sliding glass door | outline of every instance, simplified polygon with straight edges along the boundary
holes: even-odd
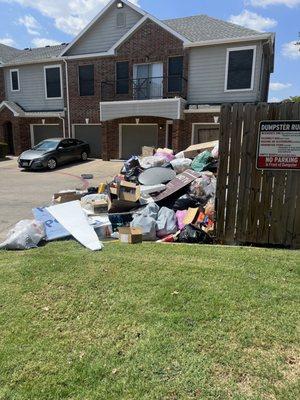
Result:
[[[148,99],[163,98],[163,63],[153,63],[151,64],[138,64],[134,65],[133,72],[134,79],[133,82],[133,88],[134,98],[139,100]]]

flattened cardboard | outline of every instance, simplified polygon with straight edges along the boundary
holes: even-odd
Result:
[[[200,177],[200,173],[194,171],[190,169],[189,169],[178,175],[171,181],[166,185],[166,189],[161,193],[157,196],[153,198],[155,202],[158,202],[165,199],[170,196],[179,191],[199,177]]]
[[[212,141],[204,143],[192,145],[187,148],[187,149],[183,151],[185,158],[192,158],[196,157],[199,153],[205,151],[205,150],[209,150],[209,151],[213,150],[216,145],[218,145],[219,141],[218,140],[216,141]]]
[[[68,202],[79,200],[81,200],[82,196],[82,194],[79,194],[75,192],[77,191],[73,191],[71,192],[66,192],[56,193],[53,195],[54,203],[58,204],[62,204]]]
[[[119,229],[120,241],[121,243],[134,244],[142,243],[143,236],[142,234],[142,230],[141,228],[121,227]]]
[[[155,148],[153,147],[147,146],[143,146],[142,149],[142,157],[146,157],[153,156],[155,152]]]
[[[192,223],[196,222],[200,209],[198,207],[196,208],[189,208],[187,213],[183,221],[185,225],[194,224]]]

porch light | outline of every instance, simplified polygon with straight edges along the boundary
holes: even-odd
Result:
[[[139,124],[140,120],[139,118],[135,118],[137,119],[135,120],[137,125]]]
[[[45,125],[45,119],[42,119],[42,124]]]
[[[85,121],[86,124],[89,124],[89,118],[86,118]]]
[[[120,9],[124,7],[124,5],[122,1],[118,1],[120,2],[117,2],[117,8]]]
[[[214,116],[214,123],[218,123],[219,121],[219,116]]]

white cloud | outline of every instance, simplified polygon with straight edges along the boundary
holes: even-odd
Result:
[[[274,91],[278,91],[286,89],[291,87],[293,85],[289,83],[281,83],[277,82],[273,82],[271,83],[270,84],[270,90]]]
[[[18,23],[25,26],[29,34],[34,35],[39,35],[40,24],[38,22],[32,15],[25,15],[24,17],[20,17],[18,21]]]
[[[283,5],[291,8],[295,7],[300,4],[300,0],[250,0],[246,1],[246,4],[249,4],[255,7],[261,7],[265,8],[269,6],[276,5]]]
[[[280,99],[276,97],[271,97],[273,98],[269,99],[269,102],[274,103],[281,102],[281,100]]]
[[[237,15],[231,15],[229,19],[229,22],[247,27],[248,28],[253,29],[259,31],[264,31],[274,27],[277,25],[277,21],[273,19],[266,17],[264,17],[253,12],[247,11],[249,10],[244,10],[241,14]]]
[[[14,39],[7,37],[5,38],[0,38],[0,43],[8,46],[15,47],[16,47],[16,43]]]
[[[44,47],[48,45],[51,46],[57,45],[61,44],[61,43],[57,41],[52,39],[42,38],[34,38],[32,41],[33,46],[36,47]]]
[[[296,41],[292,41],[282,45],[282,55],[288,58],[292,59],[296,59],[300,58],[300,45],[296,45]]]
[[[31,8],[39,11],[41,14],[54,20],[56,28],[68,34],[73,35],[78,34],[97,14],[110,0],[32,0],[0,0],[0,2],[11,3],[17,3],[26,8]],[[131,0],[132,3],[138,5],[139,0]]]

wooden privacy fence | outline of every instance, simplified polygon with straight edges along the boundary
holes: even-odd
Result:
[[[300,120],[300,103],[269,104],[265,103],[256,104],[245,104],[223,105],[221,109],[220,134],[220,161],[217,188],[216,236],[219,241],[225,244],[279,245],[295,248],[300,248],[300,171],[278,171],[257,170],[256,162],[259,122],[265,120]]]

